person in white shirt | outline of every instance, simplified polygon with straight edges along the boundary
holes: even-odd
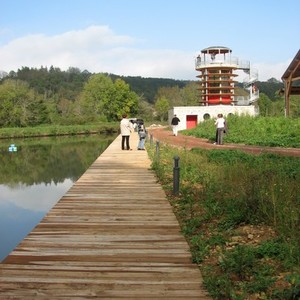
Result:
[[[216,140],[214,144],[218,144],[219,145],[223,144],[223,137],[226,125],[226,122],[223,116],[223,114],[218,114],[217,118],[215,122],[216,128]]]
[[[121,146],[122,150],[131,150],[129,141],[130,135],[133,129],[133,126],[131,122],[127,118],[127,114],[123,114],[122,117],[122,119],[120,123],[120,130],[122,138]]]

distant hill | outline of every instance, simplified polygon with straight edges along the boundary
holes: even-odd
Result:
[[[52,66],[49,68],[45,68],[41,67],[40,69],[35,68],[23,67],[16,72],[12,72],[8,73],[0,72],[0,83],[7,78],[18,79],[25,81],[27,81],[30,86],[35,89],[41,94],[57,92],[59,91],[61,96],[63,96],[68,99],[75,99],[77,94],[81,92],[84,84],[92,74],[86,70],[82,71],[77,68],[70,68],[66,71],[62,71],[58,68]],[[154,104],[157,91],[162,87],[173,87],[177,86],[181,88],[185,87],[188,83],[197,82],[196,80],[191,81],[187,80],[179,80],[164,78],[146,78],[139,76],[122,76],[114,74],[102,73],[110,77],[114,80],[120,78],[130,85],[132,91],[143,97],[149,104]],[[277,92],[284,87],[283,83],[273,78],[272,78],[265,82],[256,81],[256,85],[260,91],[260,92],[265,94],[273,101],[278,100]],[[238,83],[237,93],[243,95],[243,83]]]
[[[271,101],[274,101],[278,99],[278,91],[284,88],[284,84],[281,82],[273,78],[272,78],[267,81],[261,82],[263,81],[257,81],[255,84],[259,90],[260,93],[264,93]],[[243,86],[242,82],[237,85],[242,88]]]
[[[149,103],[153,104],[155,100],[155,96],[159,88],[168,86],[169,87],[177,86],[180,88],[182,88],[189,83],[198,81],[191,81],[185,80],[185,81],[169,79],[159,78],[128,77],[124,76],[110,75],[113,79],[116,78],[120,78],[130,85],[131,89],[139,95],[143,95]],[[259,81],[255,83],[260,92],[266,94],[274,102],[278,97],[277,92],[284,87],[284,83],[271,79],[265,82],[261,82]],[[243,95],[243,83],[238,83],[239,90],[238,88],[237,93]]]
[[[154,104],[156,94],[160,87],[170,87],[179,86],[177,87],[182,88],[187,84],[193,81],[186,81],[170,79],[158,78],[144,78],[139,76],[135,77],[129,76],[120,76],[112,74],[108,74],[114,81],[117,77],[123,80],[128,84],[129,84],[132,90],[139,95],[143,95],[146,101],[152,104]]]
[[[179,80],[160,78],[144,78],[139,76],[135,77],[131,76],[120,76],[113,74],[108,75],[113,79],[120,78],[130,85],[131,89],[139,95],[143,95],[147,102],[153,104],[155,100],[155,96],[159,88],[164,87],[170,87],[177,86],[180,88],[182,88],[189,83],[193,82],[197,82],[196,80],[192,81],[184,80]],[[269,100],[275,101],[278,97],[277,92],[284,87],[283,83],[273,78],[272,78],[265,82],[259,81],[255,83],[260,92],[265,94],[271,99]],[[237,84],[239,88],[236,93],[240,95],[245,95],[242,82]]]

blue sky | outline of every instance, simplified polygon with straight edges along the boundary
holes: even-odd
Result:
[[[277,1],[273,0],[255,0],[249,1],[237,0],[215,1],[193,0],[44,0],[0,0],[1,7],[0,30],[0,70],[8,72],[26,66],[31,67],[52,66],[67,70],[70,66],[96,73],[105,72],[128,76],[170,78],[184,80],[196,80],[197,73],[194,68],[195,58],[202,49],[212,46],[224,46],[232,49],[232,55],[242,60],[250,60],[252,68],[257,68],[261,82],[275,76],[279,80],[300,47],[299,20],[300,0]]]

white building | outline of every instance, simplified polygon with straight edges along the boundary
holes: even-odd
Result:
[[[225,117],[231,114],[256,116],[259,112],[254,104],[259,98],[259,92],[254,84],[258,78],[258,73],[250,69],[250,61],[239,61],[238,58],[231,56],[232,50],[226,47],[217,46],[203,49],[196,59],[195,66],[196,71],[201,73],[198,75],[201,94],[200,95],[199,106],[186,107],[173,107],[169,112],[169,123],[175,114],[181,121],[179,125],[179,130],[189,129],[197,126],[197,124],[209,118],[216,118],[219,113],[222,113]],[[243,84],[244,89],[248,92],[248,96],[236,96],[235,93],[237,81],[233,80],[237,75],[236,70],[242,70],[246,75]]]
[[[178,126],[178,130],[183,130],[192,128],[196,127],[199,123],[204,121],[206,119],[213,118],[217,118],[218,113],[222,113],[225,117],[231,114],[240,115],[247,115],[254,116],[258,115],[258,110],[254,105],[248,106],[237,106],[219,105],[217,106],[189,106],[173,107],[169,112],[168,118],[170,124],[172,119],[175,113],[180,120],[180,122]]]

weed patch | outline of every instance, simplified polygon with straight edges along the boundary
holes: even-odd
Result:
[[[153,161],[153,167],[170,200],[183,232],[189,244],[194,262],[198,264],[204,278],[204,283],[211,296],[215,299],[299,299],[300,263],[300,204],[299,200],[300,190],[300,158],[279,156],[272,154],[263,154],[256,156],[233,150],[197,150],[187,151],[161,146],[159,160],[155,159],[155,152],[150,148],[148,152]],[[172,175],[173,159],[175,155],[180,157],[180,192],[178,196],[172,195]]]

